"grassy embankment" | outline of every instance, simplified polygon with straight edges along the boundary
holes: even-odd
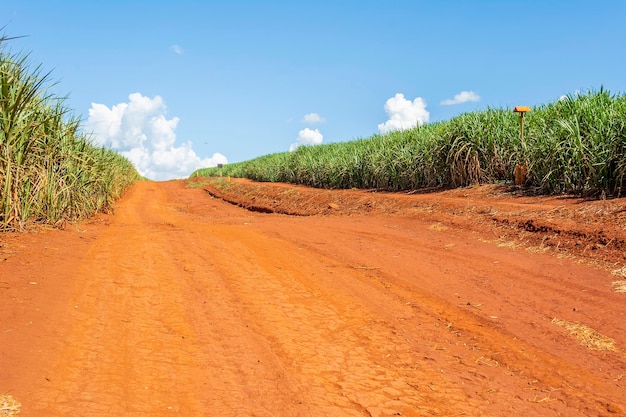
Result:
[[[31,67],[26,55],[6,52],[3,48],[8,38],[0,36],[0,230],[19,230],[30,222],[57,224],[70,220],[90,216],[96,212],[109,210],[112,203],[139,175],[129,161],[114,151],[92,145],[85,135],[79,132],[79,119],[71,115],[63,100],[48,92],[49,74],[42,73],[41,66]]]
[[[516,164],[525,164],[528,168],[527,186],[535,187],[538,192],[617,196],[622,195],[626,184],[626,95],[611,95],[609,91],[602,90],[573,95],[552,103],[532,108],[525,116],[523,145],[520,139],[520,117],[510,109],[493,109],[463,114],[448,121],[428,124],[413,129],[349,142],[300,147],[296,151],[267,155],[248,161],[227,165],[222,170],[223,175],[248,178],[259,181],[285,182],[301,184],[322,188],[372,188],[388,190],[413,190],[434,187],[456,187],[482,183],[497,183],[511,181]],[[221,172],[216,167],[195,171],[192,176],[218,176]]]

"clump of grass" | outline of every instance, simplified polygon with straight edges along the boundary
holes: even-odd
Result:
[[[7,38],[0,36],[0,230],[20,230],[29,222],[43,222],[57,225],[73,219],[89,216],[98,211],[106,211],[110,209],[114,200],[139,176],[132,164],[125,158],[111,150],[94,146],[86,135],[79,132],[80,121],[70,113],[63,100],[48,92],[50,74],[42,72],[41,66],[31,67],[27,55],[4,52],[2,47]]]
[[[619,281],[614,281],[612,284],[615,292],[626,293],[626,280],[617,280]]]
[[[626,266],[621,267],[612,271],[612,274],[618,277],[625,278],[626,280]]]
[[[207,185],[208,183],[208,181],[187,181],[187,184],[186,184],[188,188],[201,188]]]
[[[615,345],[615,341],[611,338],[602,335],[596,331],[589,327],[579,323],[562,320],[554,318],[551,323],[564,328],[569,332],[571,336],[578,340],[582,346],[592,350],[598,350],[617,351]]]
[[[626,96],[613,96],[608,90],[601,89],[583,94],[570,95],[540,108],[528,117],[528,131],[531,139],[529,151],[530,171],[536,183],[547,191],[604,194],[620,196],[625,185],[626,165]]]
[[[10,395],[0,395],[0,417],[12,417],[17,416],[20,412],[21,404]]]
[[[430,229],[428,230],[439,231],[444,231],[448,230],[448,227],[439,222],[435,222],[428,227]]]
[[[348,142],[299,147],[296,151],[267,155],[248,161],[224,166],[221,170],[210,168],[198,170],[191,176],[218,176],[220,172],[233,177],[246,177],[258,181],[289,182],[324,188],[375,188],[393,191],[412,190],[434,187],[457,187],[483,183],[499,183],[511,181],[516,164],[524,164],[528,166],[527,184],[544,193],[569,193],[589,195],[621,196],[626,184],[626,95],[613,95],[602,87],[601,90],[567,96],[553,103],[536,107],[526,116],[524,142],[520,141],[519,118],[511,109],[490,109],[460,115],[448,121],[428,124],[405,130]]]

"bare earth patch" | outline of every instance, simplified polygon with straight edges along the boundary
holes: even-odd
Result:
[[[432,190],[423,193],[407,192],[383,192],[376,190],[325,190],[280,183],[260,183],[242,179],[209,178],[196,180],[190,183],[203,189],[210,195],[249,210],[267,213],[280,213],[301,216],[352,216],[365,214],[416,217],[432,220],[431,228],[438,229],[453,226],[488,233],[496,237],[500,245],[516,248],[524,245],[529,251],[548,252],[562,256],[574,257],[579,260],[612,271],[618,270],[626,277],[626,199],[600,200],[590,200],[569,196],[528,196],[515,187],[500,185],[488,185],[449,190]]]
[[[0,235],[0,391],[20,400],[3,411],[34,417],[77,415],[87,417],[112,416],[364,416],[593,416],[626,415],[626,294],[615,291],[624,271],[625,200],[589,201],[568,197],[531,197],[509,187],[491,186],[422,193],[389,193],[376,190],[320,190],[290,185],[195,178],[191,181],[137,182],[115,206],[115,213],[68,226],[64,230],[36,229],[23,234]]]

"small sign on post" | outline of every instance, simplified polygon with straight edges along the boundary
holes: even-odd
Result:
[[[217,166],[218,169],[220,169],[220,177],[222,177],[222,173],[223,165],[222,163],[218,163]]]
[[[523,150],[524,127],[524,115],[525,113],[530,111],[530,107],[526,106],[517,106],[514,108],[514,112],[519,113],[520,113],[520,134],[522,149]]]
[[[524,114],[530,111],[530,106],[517,106],[514,108],[514,112],[521,114],[520,115],[520,139],[521,153],[523,159],[525,154],[524,137]],[[528,173],[528,168],[526,164],[522,163],[516,165],[514,175],[515,185],[522,185],[526,182],[526,178]]]

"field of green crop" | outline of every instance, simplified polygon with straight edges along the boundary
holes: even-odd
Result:
[[[87,137],[79,131],[79,120],[71,115],[63,100],[49,93],[49,74],[44,74],[39,66],[32,68],[26,55],[5,52],[7,37],[0,37],[0,230],[19,230],[30,222],[43,222],[51,224],[58,224],[68,220],[89,216],[98,211],[106,211],[125,188],[138,178],[138,174],[129,161],[113,151],[92,145]]]
[[[223,169],[209,168],[198,170],[191,176],[216,176],[220,174],[262,181],[297,183],[322,188],[371,188],[389,190],[414,190],[433,187],[457,187],[475,184],[511,182],[516,164],[525,164],[528,168],[526,186],[542,193],[569,193],[589,195],[621,196],[626,184],[626,95],[614,95],[602,88],[597,91],[569,95],[553,103],[535,107],[525,115],[523,143],[520,139],[520,116],[511,109],[491,109],[463,114],[448,121],[427,124],[411,129],[349,142],[299,147],[296,151],[267,155],[248,161],[227,165]]]

